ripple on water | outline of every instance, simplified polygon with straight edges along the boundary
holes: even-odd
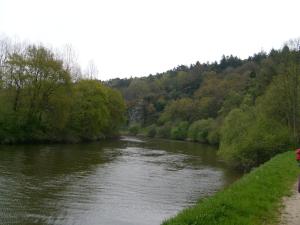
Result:
[[[121,141],[75,145],[31,146],[18,146],[0,149],[0,224],[47,224],[132,225],[158,225],[164,219],[175,214],[180,210],[195,203],[200,198],[212,194],[225,185],[230,174],[229,170],[219,165],[216,161],[215,152],[202,146],[169,142],[160,148],[161,140],[148,142],[133,138],[123,137]]]

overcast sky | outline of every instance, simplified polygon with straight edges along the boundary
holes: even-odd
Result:
[[[91,59],[98,66],[100,80],[118,77],[143,76],[167,70],[181,64],[190,64],[198,61],[203,62],[219,60],[223,54],[227,55],[232,54],[244,58],[262,50],[268,51],[272,48],[280,48],[285,41],[300,36],[299,24],[300,20],[300,0],[294,0],[164,0],[10,0],[0,0],[0,33],[13,37],[15,36],[33,42],[41,42],[56,48],[61,47],[65,44],[71,44],[78,54],[80,65],[84,68]]]

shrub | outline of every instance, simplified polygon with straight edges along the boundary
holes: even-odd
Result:
[[[156,133],[156,127],[153,123],[153,125],[150,125],[150,126],[146,128],[146,135],[149,137],[155,137]]]
[[[227,117],[221,130],[221,140],[219,153],[231,166],[247,171],[256,166],[268,160],[275,155],[288,149],[293,143],[292,137],[288,128],[282,124],[268,118],[255,116],[251,109],[247,111],[244,111],[240,109],[236,109],[231,111]]]
[[[212,145],[218,145],[220,141],[220,133],[218,128],[213,128],[215,129],[211,130],[207,137],[208,143]]]
[[[176,126],[171,129],[171,137],[172,139],[181,140],[185,140],[187,136],[187,133],[189,125],[188,122],[184,121],[185,122],[181,122]]]
[[[157,128],[157,132],[156,136],[160,138],[170,138],[171,129],[172,127],[171,128],[171,123],[167,123],[162,126]]]
[[[197,141],[203,143],[208,143],[208,136],[210,131],[211,131],[214,120],[210,118],[208,119],[204,119],[196,121],[191,125],[188,131],[188,138],[193,141]]]
[[[221,120],[215,119],[217,120],[214,120],[211,127],[207,137],[208,143],[212,145],[218,145],[220,141],[220,131],[222,124]]]
[[[132,135],[137,135],[139,132],[141,128],[139,124],[134,124],[130,126],[129,129],[129,133]]]

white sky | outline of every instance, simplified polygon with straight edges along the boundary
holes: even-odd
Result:
[[[285,41],[300,36],[299,26],[300,22],[300,0],[172,0],[17,0],[0,0],[0,33],[13,37],[15,36],[33,42],[41,42],[54,47],[61,47],[65,44],[71,44],[78,54],[80,65],[84,68],[91,59],[98,66],[100,80],[118,77],[145,76],[151,73],[162,72],[178,65],[195,63],[197,60],[201,62],[220,60],[222,54],[228,55],[232,54],[244,58],[262,50],[269,51],[272,47],[280,48]]]

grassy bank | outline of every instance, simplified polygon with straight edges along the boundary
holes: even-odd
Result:
[[[245,176],[228,188],[207,199],[202,200],[193,207],[182,211],[175,217],[163,222],[163,225],[245,225],[272,224],[276,223],[282,197],[289,194],[292,184],[296,181],[299,170],[296,165],[294,152],[287,152],[277,156]]]

